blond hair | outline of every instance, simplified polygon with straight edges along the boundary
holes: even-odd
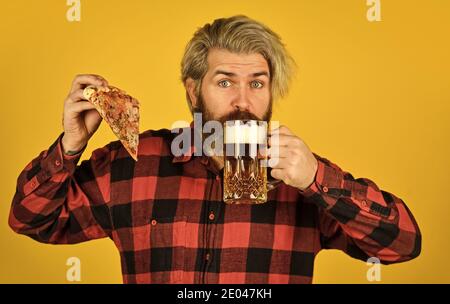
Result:
[[[288,93],[289,85],[295,70],[295,62],[289,54],[281,40],[280,36],[261,23],[242,15],[238,15],[228,18],[222,18],[214,20],[212,24],[206,24],[201,28],[196,31],[193,37],[186,46],[184,55],[181,64],[181,80],[185,83],[188,78],[192,78],[195,83],[195,90],[196,96],[200,96],[201,82],[208,69],[207,58],[209,50],[215,48],[227,50],[234,53],[259,53],[267,60],[270,70],[272,99],[276,100],[283,97]],[[186,92],[187,101],[191,111],[193,111],[189,96]]]

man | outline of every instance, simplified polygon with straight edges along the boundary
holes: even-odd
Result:
[[[355,178],[328,160],[312,153],[306,144],[284,125],[272,132],[269,153],[272,167],[271,176],[284,182],[268,194],[268,202],[261,205],[226,205],[222,200],[223,158],[194,155],[192,149],[180,156],[173,156],[170,145],[176,134],[167,129],[146,131],[140,135],[139,160],[135,163],[118,141],[94,151],[90,159],[77,164],[83,150],[102,120],[91,103],[83,99],[83,89],[88,85],[105,86],[109,83],[98,75],[79,75],[74,79],[70,93],[64,103],[64,131],[49,149],[43,152],[26,167],[19,177],[8,223],[13,230],[44,243],[61,244],[76,243],[104,237],[111,237],[120,252],[124,283],[311,283],[313,274],[314,257],[322,249],[339,249],[351,256],[365,261],[370,257],[377,257],[384,264],[406,261],[418,256],[421,249],[421,235],[414,218],[402,200],[378,187],[373,181],[365,178]],[[251,118],[270,121],[273,101],[286,95],[294,64],[277,35],[265,26],[243,15],[218,20],[198,30],[186,48],[182,63],[182,78],[192,113],[202,113],[204,121],[213,120],[224,121],[236,118]]]

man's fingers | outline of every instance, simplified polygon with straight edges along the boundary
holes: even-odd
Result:
[[[273,146],[288,146],[294,142],[297,137],[292,135],[280,134],[273,134],[275,135],[271,135],[268,139],[268,145],[272,147]]]
[[[289,147],[285,146],[271,146],[267,151],[268,157],[271,158],[283,157],[284,158],[289,157],[291,156],[289,151],[290,151]]]
[[[67,97],[67,102],[69,103],[73,103],[78,102],[85,99],[83,95],[83,89],[79,89],[69,94],[68,99]]]
[[[99,75],[93,74],[80,74],[82,75],[77,75],[73,81],[71,91],[71,93],[75,92],[76,90],[83,89],[87,86],[89,85],[102,86],[108,86],[108,81],[107,83],[106,79]]]
[[[293,134],[290,130],[290,129],[283,125],[282,125],[277,128],[268,131],[272,135],[278,134],[293,135]]]
[[[271,171],[271,175],[274,179],[279,180],[283,180],[283,178],[284,178],[282,169],[272,169]]]
[[[80,113],[87,110],[95,109],[95,106],[91,103],[87,101],[81,101],[74,103],[71,105],[70,106],[70,110],[75,113]]]
[[[268,166],[272,168],[283,169],[283,168],[287,168],[290,166],[288,158],[278,157],[273,157],[275,158],[270,158],[268,161]]]

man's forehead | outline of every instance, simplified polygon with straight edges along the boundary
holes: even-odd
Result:
[[[225,50],[221,50],[213,49],[208,54],[208,70],[213,73],[218,70],[228,69],[236,71],[242,70],[256,72],[260,72],[264,71],[269,72],[269,68],[268,64],[266,60],[262,55],[258,53],[243,54],[237,53],[233,53]]]

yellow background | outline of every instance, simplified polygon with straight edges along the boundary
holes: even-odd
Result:
[[[175,120],[191,120],[179,78],[179,63],[186,43],[198,27],[219,17],[244,14],[263,22],[280,34],[300,67],[290,95],[275,106],[275,118],[289,127],[308,144],[313,151],[331,160],[355,176],[373,179],[381,188],[403,198],[414,214],[423,234],[422,254],[419,258],[407,263],[382,267],[382,283],[450,283],[449,243],[450,221],[449,177],[450,51],[450,1],[440,0],[421,1],[381,0],[381,22],[368,22],[366,18],[366,0],[242,1],[235,0],[221,1],[125,1],[81,0],[81,22],[68,22],[66,18],[66,0],[16,1],[0,0],[0,63],[1,131],[0,220],[0,282],[66,283],[66,260],[73,255],[81,259],[82,283],[121,283],[119,254],[111,241],[106,239],[69,246],[44,245],[13,233],[7,225],[8,214],[18,175],[27,163],[50,145],[62,131],[61,123],[63,102],[75,73],[95,73],[103,75],[113,84],[125,89],[141,101],[141,130],[170,127]],[[335,250],[320,253],[316,261],[314,283],[366,283],[367,265]],[[83,158],[90,156],[92,150],[116,139],[104,122],[91,141]]]

